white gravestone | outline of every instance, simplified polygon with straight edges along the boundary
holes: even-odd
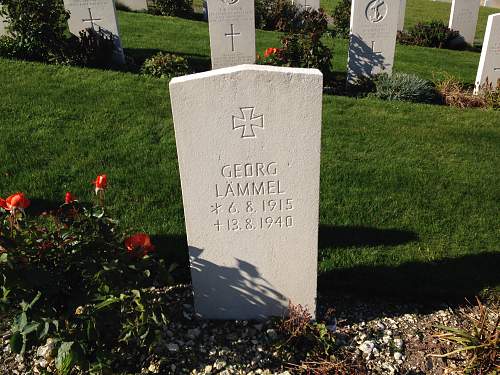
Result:
[[[500,86],[500,13],[489,15],[480,59],[476,80],[475,93],[478,93],[480,86],[484,84],[486,80],[493,85],[494,88]]]
[[[196,312],[206,319],[258,319],[285,314],[289,302],[306,306],[314,317],[316,304],[319,188],[322,101],[322,73],[315,69],[285,68],[255,65],[242,65],[172,79],[170,91],[181,182]]]
[[[484,5],[484,6],[489,7],[496,8],[500,8],[500,0],[485,0]]]
[[[353,0],[351,10],[351,23],[348,66],[348,82],[352,84],[356,82],[359,77],[369,77],[379,73],[385,72],[391,75],[394,58],[397,30],[399,15],[400,0]]]
[[[294,0],[293,3],[298,7],[307,10],[318,10],[320,7],[320,0]]]
[[[480,5],[480,0],[453,0],[451,8],[449,23],[449,28],[453,30],[458,31],[465,42],[472,45],[474,42]]]
[[[214,69],[242,64],[251,64],[255,63],[256,56],[255,39],[255,25],[254,0],[208,0],[209,27],[212,67]]]
[[[148,11],[147,0],[118,0],[116,1],[117,5],[120,4],[128,8],[129,10],[134,11]]]
[[[404,28],[405,19],[406,7],[406,0],[400,0],[400,4],[399,15],[397,30],[401,32]]]
[[[79,36],[80,31],[91,28],[96,31],[101,31],[112,36],[115,48],[113,60],[119,64],[125,64],[125,58],[119,35],[115,6],[113,0],[64,0],[65,7],[70,13],[70,18],[68,22],[69,29],[72,34]]]

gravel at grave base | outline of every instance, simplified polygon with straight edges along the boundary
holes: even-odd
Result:
[[[245,374],[249,375],[264,374],[295,374],[295,370],[277,358],[274,344],[280,335],[273,322],[225,321],[203,321],[197,319],[193,310],[191,288],[187,284],[174,287],[150,290],[156,294],[161,295],[171,308],[172,315],[171,322],[164,330],[161,342],[152,355],[139,358],[129,355],[129,363],[142,363],[142,369],[138,374]],[[456,312],[460,307],[454,310],[444,307],[427,313],[418,305],[389,305],[383,301],[369,303],[342,297],[335,300],[335,323],[329,326],[335,333],[337,342],[343,347],[342,353],[350,353],[352,360],[362,363],[368,374],[459,374],[448,368],[453,365],[428,354],[443,353],[451,348],[434,339],[432,335],[436,324],[460,327],[462,322]],[[41,374],[43,369],[48,369],[55,373],[53,358],[48,357],[47,344],[28,351],[23,358],[10,352],[7,327],[4,322],[0,327],[0,347],[2,354],[0,361],[0,374],[28,375]],[[320,297],[318,310],[320,316],[332,306]]]

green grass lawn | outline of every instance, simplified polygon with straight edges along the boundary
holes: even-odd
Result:
[[[320,216],[320,293],[365,292],[375,295],[405,296],[422,301],[437,295],[444,298],[473,294],[486,287],[500,285],[500,234],[499,217],[500,113],[495,111],[463,110],[444,107],[332,96],[324,96]],[[0,145],[0,196],[23,190],[34,200],[34,210],[61,202],[67,189],[83,200],[92,199],[91,179],[101,172],[109,175],[108,201],[111,209],[126,227],[152,233],[160,249],[174,259],[186,259],[186,250],[183,211],[167,82],[128,73],[52,66],[0,59],[0,80],[3,94],[0,103],[0,128],[3,136]],[[120,25],[126,52],[138,61],[159,50],[184,54],[198,62],[200,70],[210,62],[207,23],[172,18],[120,12]],[[474,52],[449,51],[397,46],[396,71],[417,72],[428,79],[447,71],[473,83],[479,55]],[[345,71],[346,41],[330,41],[334,48],[334,66],[337,71]],[[279,36],[275,33],[258,31],[257,38],[258,50],[277,44]]]

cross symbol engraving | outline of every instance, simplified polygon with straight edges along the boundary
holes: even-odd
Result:
[[[307,11],[308,10],[311,8],[311,5],[308,5],[307,0],[305,0],[304,3],[304,7]]]
[[[217,222],[213,225],[217,227],[217,231],[220,231],[220,228],[222,225],[218,219]]]
[[[383,53],[380,51],[375,51],[374,49],[375,41],[371,41],[371,47],[372,53],[377,54]]]
[[[231,33],[226,33],[225,36],[227,37],[231,37],[232,52],[234,52],[235,51],[234,46],[234,38],[235,36],[239,36],[242,34],[240,33],[235,33],[234,30],[234,24],[231,24]]]
[[[242,118],[233,115],[233,130],[243,128],[242,134],[241,138],[255,138],[256,136],[254,131],[254,127],[264,128],[264,120],[263,115],[255,116],[254,117],[255,107],[245,107],[240,109],[243,116]]]
[[[90,22],[91,24],[91,28],[95,31],[94,25],[94,21],[100,21],[103,19],[97,18],[93,18],[91,10],[91,8],[88,8],[89,14],[89,19],[82,19],[83,22]]]

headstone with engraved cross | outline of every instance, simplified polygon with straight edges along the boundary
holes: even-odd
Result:
[[[169,85],[175,131],[196,312],[206,319],[259,319],[271,316],[283,316],[289,301],[306,306],[314,316],[316,292],[321,120],[322,110],[322,73],[314,69],[283,68],[257,65],[241,65],[173,79]]]
[[[477,74],[475,92],[477,94],[481,86],[487,82],[493,84],[493,88],[500,87],[500,13],[493,14],[488,17],[487,25]]]
[[[363,77],[369,77],[379,73],[385,72],[391,75],[394,58],[398,22],[400,14],[399,10],[400,6],[400,0],[353,0],[351,10],[351,22],[349,52],[348,63],[348,83],[353,84]]]
[[[119,35],[119,31],[117,22],[115,6],[113,0],[64,0],[65,7],[70,13],[70,18],[68,22],[69,29],[72,34],[79,36],[80,31],[91,29],[96,31],[100,31],[112,37],[114,45],[114,49],[113,58],[115,63],[120,64],[125,64],[125,58]]]
[[[255,25],[254,0],[208,0],[210,44],[211,49],[212,67],[214,69],[248,63],[255,63],[256,54],[255,43]]]
[[[460,39],[471,45],[474,43],[479,12],[480,6],[480,0],[453,0],[450,15],[449,24],[449,28],[460,33]]]
[[[320,0],[293,0],[293,3],[300,8],[308,10],[318,10],[320,7]]]

